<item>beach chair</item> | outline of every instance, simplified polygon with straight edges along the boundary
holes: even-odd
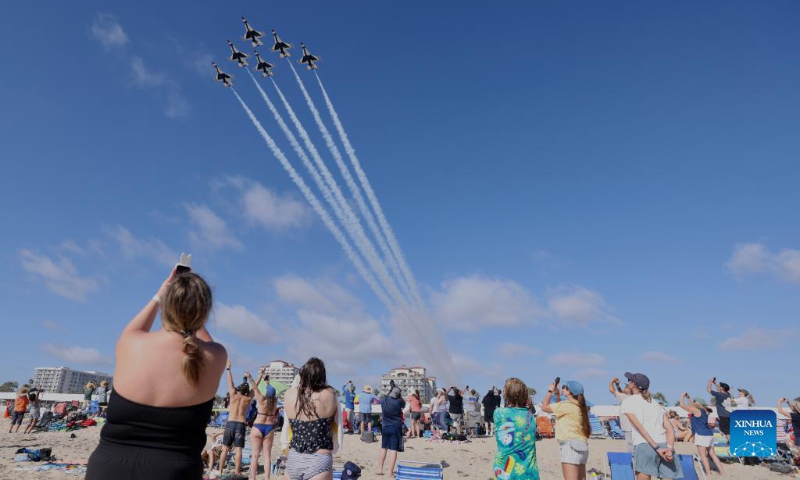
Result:
[[[589,416],[589,420],[591,428],[591,438],[605,438],[606,436],[603,426],[599,418],[595,415],[590,413]]]
[[[718,458],[723,461],[732,461],[737,459],[730,453],[729,443],[725,436],[718,430],[714,431],[714,451]]]
[[[443,479],[443,469],[440,463],[417,462],[407,460],[403,460],[397,462],[397,472],[395,478],[397,480],[412,480]]]
[[[211,426],[215,427],[216,428],[224,428],[226,423],[228,419],[229,414],[228,410],[223,412],[219,412],[216,418],[213,422]]]
[[[610,437],[613,439],[620,439],[625,440],[625,433],[620,427],[618,420],[613,419],[609,421],[609,425]]]
[[[536,417],[536,422],[537,432],[540,438],[553,438],[555,435],[552,423],[549,417],[545,415]]]
[[[696,461],[700,462],[700,459],[693,455],[683,454],[676,455],[683,471],[683,480],[700,480],[700,477],[698,477],[694,462]],[[701,463],[700,470],[703,480],[707,479],[704,472]]]
[[[61,417],[64,417],[66,413],[67,408],[67,404],[63,402],[61,402],[56,405],[53,410],[53,413]]]
[[[623,480],[635,480],[632,455],[626,452],[608,452],[607,455],[608,462],[604,466],[604,479]]]

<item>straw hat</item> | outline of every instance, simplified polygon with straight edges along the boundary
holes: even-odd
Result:
[[[19,396],[27,395],[28,394],[30,390],[29,389],[27,386],[23,386],[17,390],[16,395]]]
[[[109,383],[108,381],[103,381],[99,384],[104,387],[108,387]]]
[[[372,387],[369,385],[364,385],[363,390],[363,391],[367,393],[371,393],[372,391]]]

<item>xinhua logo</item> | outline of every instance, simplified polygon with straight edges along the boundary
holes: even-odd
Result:
[[[769,410],[736,410],[731,413],[731,426],[730,451],[733,456],[742,457],[771,457],[777,455],[777,423],[776,412]]]

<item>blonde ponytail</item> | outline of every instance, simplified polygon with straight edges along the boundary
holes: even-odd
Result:
[[[652,403],[651,392],[650,394],[649,390],[643,390],[639,393],[641,393],[641,395],[647,402]]]
[[[182,362],[182,370],[187,380],[192,386],[197,387],[199,383],[200,374],[200,370],[204,363],[196,338],[193,334],[185,335],[183,342],[183,348],[184,356]]]

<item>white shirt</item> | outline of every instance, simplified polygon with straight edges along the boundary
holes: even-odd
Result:
[[[619,419],[620,417],[620,427],[622,431],[627,433],[632,431],[632,426],[627,416],[621,413]],[[626,399],[630,397],[630,395],[623,393],[614,391],[614,396],[622,402]]]
[[[665,430],[663,424],[666,411],[657,401],[647,402],[640,394],[630,396],[622,402],[621,410],[621,414],[634,414],[646,431],[656,443],[666,443],[667,439]],[[632,435],[633,445],[648,443],[636,428],[632,426]]]

